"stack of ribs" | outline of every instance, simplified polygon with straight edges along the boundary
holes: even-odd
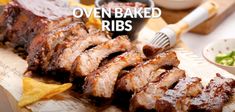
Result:
[[[203,90],[202,94],[199,95],[191,100],[191,103],[189,107],[189,111],[194,112],[202,111],[205,112],[221,112],[224,105],[229,99],[229,96],[233,94],[233,88],[235,87],[235,83],[234,79],[227,79],[223,77],[219,74],[217,74],[217,77],[210,81],[210,82],[207,87]]]
[[[172,70],[166,71],[161,74],[160,75],[156,80],[151,82],[146,86],[140,91],[136,93],[135,94],[132,98],[131,101],[130,109],[131,111],[142,110],[146,109],[151,110],[155,108],[155,103],[158,98],[162,97],[167,90],[180,79],[185,77],[185,75],[184,71],[177,68],[173,68]]]
[[[57,71],[65,73],[69,73],[69,77],[74,78],[80,77],[84,80],[83,89],[84,95],[107,99],[112,99],[118,93],[127,93],[133,95],[128,99],[130,103],[129,107],[130,111],[136,111],[153,110],[161,112],[175,112],[198,111],[207,111],[220,112],[223,106],[228,100],[235,85],[234,79],[227,79],[219,75],[209,83],[205,89],[201,84],[201,79],[194,77],[186,77],[185,71],[178,68],[180,63],[175,52],[171,51],[164,52],[150,58],[143,55],[143,53],[137,50],[134,44],[131,43],[127,36],[118,36],[113,38],[107,33],[92,27],[85,26],[86,18],[73,18],[71,8],[67,6],[62,1],[50,0],[15,0],[7,5],[0,19],[0,40],[12,43],[13,47],[24,47],[28,54],[27,58],[28,66],[28,70],[33,71],[42,71],[46,74],[55,73],[58,77]]]
[[[156,102],[156,108],[159,112],[163,112],[167,111],[172,112],[185,112],[187,111],[190,104],[190,100],[191,98],[196,96],[201,93],[202,89],[202,86],[200,82],[200,79],[195,77],[187,77],[182,79],[181,79],[177,85],[171,90],[166,91],[165,94],[162,95],[162,97],[158,98]]]
[[[156,71],[162,67],[167,66],[173,66],[177,67],[179,64],[180,63],[176,56],[175,52],[166,52],[168,53],[164,53],[160,54],[153,59],[152,59],[140,64],[134,68],[127,74],[121,78],[118,82],[117,87],[118,90],[123,91],[132,92],[137,91],[143,87],[150,82],[155,80],[159,75],[160,74],[157,74],[153,71]]]
[[[132,97],[130,101],[130,111],[139,111],[154,110],[160,112],[222,112],[223,107],[225,103],[229,101],[229,97],[232,95],[235,82],[234,79],[225,78],[218,74],[215,78],[211,80],[207,87],[204,90],[201,83],[201,79],[196,77],[185,77],[184,72],[181,70],[174,68],[169,71],[162,74],[156,81],[152,82],[147,85],[141,90],[136,92]],[[174,83],[178,83],[175,85],[174,87]]]

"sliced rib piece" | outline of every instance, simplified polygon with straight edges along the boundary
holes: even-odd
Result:
[[[114,89],[115,84],[119,73],[123,68],[134,65],[142,61],[142,59],[141,54],[135,51],[129,51],[131,52],[127,52],[114,58],[113,61],[103,66],[86,77],[85,82],[84,89],[85,87],[85,94],[87,94],[96,97],[109,98],[112,96]]]
[[[154,59],[153,59],[139,65],[130,71],[130,73],[124,76],[119,80],[117,86],[118,84],[117,89],[121,91],[132,92],[137,91],[141,88],[145,86],[148,82],[150,82],[155,79],[153,78],[152,77],[152,73],[153,71],[158,69],[162,67],[167,65],[178,66],[179,62],[179,60],[178,60],[175,52],[168,52],[157,55]]]
[[[84,26],[83,28],[71,29],[69,30],[71,30],[71,34],[66,37],[62,42],[58,43],[53,51],[53,54],[51,59],[49,58],[47,59],[50,59],[49,64],[47,67],[47,71],[52,71],[57,70],[55,69],[59,70],[63,70],[60,68],[57,69],[57,67],[58,63],[57,62],[58,59],[66,48],[69,48],[77,41],[86,39],[88,35],[87,31],[84,30],[86,29]],[[68,70],[71,70],[71,66],[70,69]],[[70,58],[68,57],[67,57],[65,58]],[[74,58],[73,62],[75,60]]]
[[[93,33],[88,35],[87,34],[85,38],[81,38],[76,40],[73,41],[75,42],[71,42],[63,46],[58,52],[62,52],[56,57],[55,57],[51,64],[49,68],[51,70],[58,70],[58,69],[67,71],[71,71],[71,68],[73,63],[77,57],[78,56],[84,51],[91,46],[93,46],[101,44],[111,39],[110,37],[103,32],[95,32],[97,33]]]
[[[196,96],[202,92],[203,87],[200,81],[201,81],[201,79],[196,77],[190,78],[192,77],[187,77],[185,78],[180,80],[178,84],[175,86],[173,90],[170,90],[166,91],[166,92],[163,97],[162,97],[156,101],[156,110],[159,112],[187,112],[190,102],[190,100],[191,98]]]
[[[217,77],[216,77],[210,81],[209,85],[204,89],[203,93],[199,95],[191,100],[191,104],[189,110],[189,111],[194,112],[199,112],[197,111],[204,112],[222,112],[222,109],[224,105],[229,99],[229,95],[231,95],[235,86],[235,80],[233,79],[225,78],[217,74]]]
[[[27,60],[29,65],[29,69],[31,70],[35,70],[39,68],[40,67],[45,70],[46,70],[52,56],[57,45],[58,44],[62,43],[65,39],[71,35],[78,34],[79,32],[81,33],[85,33],[80,35],[85,35],[86,33],[86,30],[84,25],[82,24],[84,23],[74,21],[74,22],[68,24],[45,34],[41,34],[35,37],[30,44],[29,48],[28,49],[28,54]]]
[[[73,27],[71,27],[68,31],[64,32],[63,31],[63,36],[62,36],[56,40],[54,40],[53,44],[55,45],[54,49],[51,49],[47,54],[46,59],[45,57],[44,63],[42,67],[47,71],[48,71],[49,65],[49,64],[54,61],[52,60],[55,59],[60,55],[64,48],[62,47],[65,46],[69,46],[69,44],[73,42],[73,41],[78,39],[81,38],[85,38],[85,37],[88,33],[87,34],[86,28],[81,22],[80,25],[77,25]]]
[[[178,82],[178,80],[186,76],[184,71],[177,68],[173,68],[172,70],[164,72],[163,74],[158,77],[156,81],[152,82],[147,85],[139,92],[138,92],[132,97],[130,107],[130,111],[143,110],[150,110],[155,109],[155,106],[156,100],[162,97],[167,89],[171,87],[174,83]]]
[[[107,57],[111,54],[116,52],[125,51],[129,50],[131,47],[131,43],[128,38],[127,36],[120,36],[112,40],[110,40],[89,50],[82,54],[77,57],[73,64],[73,68],[74,74],[76,74],[78,76],[85,76],[87,75],[98,68],[102,60]]]

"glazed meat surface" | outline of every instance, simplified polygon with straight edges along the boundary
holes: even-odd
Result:
[[[47,69],[47,68],[51,59],[53,53],[54,55],[54,49],[57,45],[59,43],[67,42],[67,40],[73,39],[79,36],[74,36],[80,34],[87,32],[83,25],[86,18],[74,18],[72,15],[72,9],[74,8],[69,7],[68,3],[63,1],[49,0],[51,1],[45,0],[41,1],[35,0],[14,0],[6,6],[3,13],[0,17],[0,40],[4,42],[6,41],[10,42],[13,47],[24,47],[29,55],[27,59],[29,66],[29,70],[35,70],[39,68]]]
[[[36,35],[50,31],[54,29],[55,28],[62,26],[66,23],[71,20],[72,16],[72,8],[69,7],[65,2],[49,1],[27,0],[14,0],[14,1],[7,5],[4,10],[3,14],[0,17],[0,40],[8,41],[11,42],[14,47],[20,46],[27,47],[31,41]],[[80,21],[84,21],[82,20],[80,19]]]
[[[39,67],[43,69],[43,70],[47,70],[47,68],[51,59],[54,54],[55,49],[57,46],[57,45],[62,43],[71,35],[84,35],[86,34],[86,30],[82,22],[73,22],[72,23],[68,23],[68,24],[45,34],[41,34],[36,36],[32,41],[28,49],[28,55],[27,59],[29,66],[29,70],[35,70],[39,68]],[[73,36],[74,39],[78,38],[81,36],[75,37],[77,36]]]
[[[89,96],[108,99],[111,99],[115,91],[118,93],[130,93],[132,96],[130,100],[130,111],[145,110],[152,110],[162,112],[196,112],[200,111],[207,112],[221,112],[223,107],[228,101],[233,92],[235,85],[235,80],[223,77],[218,74],[213,80],[211,80],[207,87],[203,89],[199,78],[194,78],[186,77],[184,71],[177,68],[180,63],[175,52],[168,51],[155,56],[156,53],[162,52],[162,48],[156,49],[150,46],[145,46],[143,51],[149,60],[143,58],[142,54],[132,49],[133,45],[126,36],[120,36],[113,39],[105,32],[100,31],[94,27],[86,26],[87,17],[77,18],[73,17],[72,12],[74,7],[70,7],[68,2],[57,0],[14,0],[5,7],[0,17],[0,41],[7,45],[11,45],[16,48],[23,47],[28,54],[27,59],[29,71],[38,72],[42,74],[51,74],[57,78],[62,77],[64,82],[71,81],[70,79],[80,78],[83,80],[78,84],[79,88],[85,82],[83,86],[84,94]],[[167,70],[158,70],[163,68]],[[170,71],[167,67],[171,69]]]
[[[154,71],[162,67],[168,65],[177,67],[179,63],[179,60],[178,60],[175,52],[168,52],[160,54],[153,59],[150,60],[137,66],[133,69],[128,74],[124,76],[119,80],[118,79],[117,89],[121,91],[123,91],[132,92],[137,91],[153,80],[154,80],[153,75],[154,77],[153,71]]]
[[[93,32],[90,34],[84,36],[86,37],[78,39],[73,42],[71,42],[65,45],[60,49],[63,51],[57,51],[62,53],[58,53],[60,54],[53,60],[52,64],[49,69],[54,70],[58,70],[58,69],[67,71],[71,71],[72,65],[76,58],[88,48],[91,46],[93,46],[101,44],[111,39],[110,38],[110,37],[103,32],[97,32],[93,33]]]
[[[155,109],[155,106],[156,100],[162,97],[167,89],[171,87],[174,83],[178,82],[178,80],[186,76],[184,71],[177,68],[173,68],[172,70],[168,71],[165,72],[156,79],[156,81],[150,83],[146,86],[140,91],[133,95],[130,106],[130,111],[143,110],[150,110]]]
[[[190,102],[190,100],[191,98],[196,96],[202,92],[203,87],[200,81],[202,80],[196,77],[187,77],[185,78],[180,80],[178,84],[175,86],[173,90],[167,90],[163,97],[159,98],[156,102],[156,110],[160,112],[186,112],[188,109]]]
[[[87,94],[96,97],[109,98],[112,96],[114,89],[115,84],[118,76],[119,72],[126,67],[134,65],[137,63],[141,62],[142,60],[141,54],[135,51],[130,51],[116,57],[109,63],[101,67],[97,70],[92,73],[86,77],[84,89],[85,89],[85,94]]]
[[[58,70],[60,70],[56,68],[58,64],[57,62],[58,58],[62,55],[63,51],[67,48],[70,48],[73,44],[74,43],[78,40],[84,39],[86,38],[88,34],[84,25],[82,28],[73,28],[69,30],[71,31],[67,31],[72,33],[70,34],[69,34],[66,36],[65,36],[64,40],[58,43],[57,44],[53,51],[53,55],[51,56],[50,61],[47,67],[47,71],[53,71],[57,69]]]
[[[203,112],[222,112],[222,109],[224,105],[229,99],[229,95],[231,95],[235,86],[235,80],[233,79],[225,78],[218,74],[217,73],[217,77],[216,77],[210,81],[209,85],[204,89],[203,93],[199,95],[195,98],[192,99],[191,104],[189,110],[189,111],[194,112],[202,111]]]
[[[108,41],[89,50],[78,56],[74,62],[73,68],[74,72],[77,76],[85,76],[87,75],[98,68],[102,60],[107,57],[111,54],[117,52],[124,51],[122,52],[127,51],[130,49],[131,49],[131,43],[128,38],[129,37],[124,36],[120,36],[116,38]]]

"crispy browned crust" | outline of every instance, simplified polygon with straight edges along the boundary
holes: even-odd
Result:
[[[160,98],[164,95],[165,91],[167,91],[174,83],[178,82],[178,80],[186,76],[184,71],[177,68],[173,68],[172,70],[166,71],[164,72],[156,78],[156,81],[152,82],[147,85],[142,89],[139,92],[135,93],[130,101],[130,111],[145,110],[154,110],[155,108],[155,104],[156,100]]]
[[[154,59],[152,59],[150,60],[137,66],[133,69],[130,72],[130,73],[124,76],[118,81],[117,88],[120,91],[133,92],[137,91],[153,80],[155,79],[151,77],[154,74],[151,74],[153,71],[158,69],[164,66],[168,65],[177,67],[179,64],[180,63],[179,60],[178,60],[175,52],[168,52],[157,55]]]
[[[50,59],[48,67],[47,66],[47,71],[53,71],[57,69],[58,71],[57,67],[58,63],[57,62],[58,58],[59,58],[66,48],[70,48],[77,40],[81,40],[87,38],[88,33],[86,27],[82,24],[84,23],[78,23],[81,25],[77,25],[77,26],[70,29],[69,28],[70,35],[69,33],[66,37],[66,34],[64,40],[58,43],[55,48],[53,52],[54,52],[51,59]],[[66,57],[66,59],[69,59],[69,57]]]
[[[233,91],[233,89],[235,86],[235,81],[234,79],[226,78],[222,77],[222,76],[218,74],[216,75],[218,76],[211,80],[207,87],[203,90],[203,93],[192,99],[191,102],[190,106],[188,111],[192,112],[196,112],[200,111],[205,112],[221,112],[223,107],[226,102],[228,102],[230,95],[232,95]]]
[[[64,42],[63,44],[60,44],[56,47],[60,47],[55,51],[57,52],[53,55],[53,59],[52,59],[50,64],[48,68],[50,70],[48,71],[59,70],[64,70],[70,72],[72,67],[72,65],[76,58],[77,57],[81,54],[88,48],[91,46],[95,46],[103,43],[111,39],[110,38],[110,37],[103,32],[95,32],[85,35],[81,36],[84,38],[75,39],[68,42]]]
[[[29,65],[29,69],[32,70],[37,70],[39,67],[45,70],[47,70],[50,60],[54,53],[54,50],[58,50],[56,49],[55,49],[57,45],[62,43],[65,42],[66,38],[67,37],[74,34],[74,30],[75,31],[79,29],[82,29],[83,27],[82,23],[80,21],[78,22],[71,22],[73,23],[68,22],[67,24],[60,27],[44,34],[40,34],[35,37],[30,44],[30,45],[28,48],[28,54],[27,61]],[[81,31],[86,31],[84,30],[78,30]]]
[[[157,99],[156,104],[156,110],[160,112],[164,112],[168,111],[173,112],[186,112],[188,109],[190,102],[190,100],[191,98],[196,96],[202,92],[202,89],[203,87],[200,81],[201,81],[201,79],[196,77],[187,77],[185,78],[180,80],[178,84],[174,87],[174,89],[166,91],[166,92],[162,98]]]
[[[40,17],[39,17],[35,15],[29,11],[23,9],[18,3],[13,2],[7,5],[4,10],[3,15],[1,15],[0,28],[2,29],[1,34],[1,36],[2,40],[9,41],[11,42],[14,47],[17,46],[24,46],[28,44],[27,42],[29,42],[33,36],[34,36],[40,31],[38,30],[43,30],[42,27],[46,28],[49,23],[49,21],[45,21],[44,18]]]
[[[83,77],[88,75],[90,73],[98,68],[102,60],[107,57],[111,54],[117,52],[121,52],[127,51],[131,49],[131,43],[128,38],[127,36],[120,36],[116,38],[108,41],[93,48],[85,52],[77,57],[73,64],[73,72],[75,75]]]
[[[52,12],[48,13],[48,12],[44,10],[47,10],[54,7],[67,9],[65,7],[57,6],[52,6],[56,4],[51,3],[47,2],[49,3],[46,5],[41,4],[46,2],[44,1],[33,1],[34,2],[38,2],[38,4],[32,3],[29,2],[33,2],[29,0],[15,0],[9,4],[5,7],[4,11],[0,18],[0,40],[8,41],[12,43],[13,47],[17,47],[18,46],[27,48],[33,38],[37,35],[41,33],[45,33],[54,29],[58,27],[62,26],[73,19],[74,19],[72,15],[73,14],[64,13],[60,15],[56,15],[58,17],[52,18],[54,19],[50,18],[53,16],[54,17],[55,15],[49,15],[52,14],[60,14],[56,12]],[[29,7],[28,3],[32,5],[37,5],[37,7]],[[83,19],[79,19],[82,23],[85,19],[81,18]],[[44,8],[46,7],[50,7],[48,9]],[[52,10],[50,11],[54,11],[56,10]]]
[[[13,47],[25,47],[25,48],[29,55],[28,57],[29,69],[36,69],[40,66],[44,66],[43,62],[47,62],[49,58],[46,58],[55,47],[58,44],[53,44],[63,41],[61,34],[68,35],[65,33],[71,33],[76,36],[77,31],[73,29],[72,24],[83,24],[85,19],[83,18],[78,19],[73,17],[69,11],[70,7],[63,5],[64,2],[60,2],[55,3],[52,1],[44,1],[18,0],[14,0],[6,6],[3,13],[0,17],[0,41],[9,41]],[[52,41],[55,43],[47,43]],[[58,11],[63,11],[59,14]],[[63,10],[57,10],[61,8]],[[84,28],[79,28],[82,29]],[[55,40],[52,39],[57,39]]]
[[[135,64],[141,62],[143,58],[142,58],[141,54],[135,51],[130,51],[114,58],[113,61],[103,66],[86,77],[85,82],[84,89],[85,87],[85,94],[90,95],[95,97],[110,98],[111,98],[113,94],[114,88],[119,72],[124,68]]]

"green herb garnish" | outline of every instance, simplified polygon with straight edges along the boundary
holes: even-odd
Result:
[[[215,61],[220,64],[222,65],[229,66],[235,66],[235,51],[233,51],[227,54],[221,53],[216,56]]]

